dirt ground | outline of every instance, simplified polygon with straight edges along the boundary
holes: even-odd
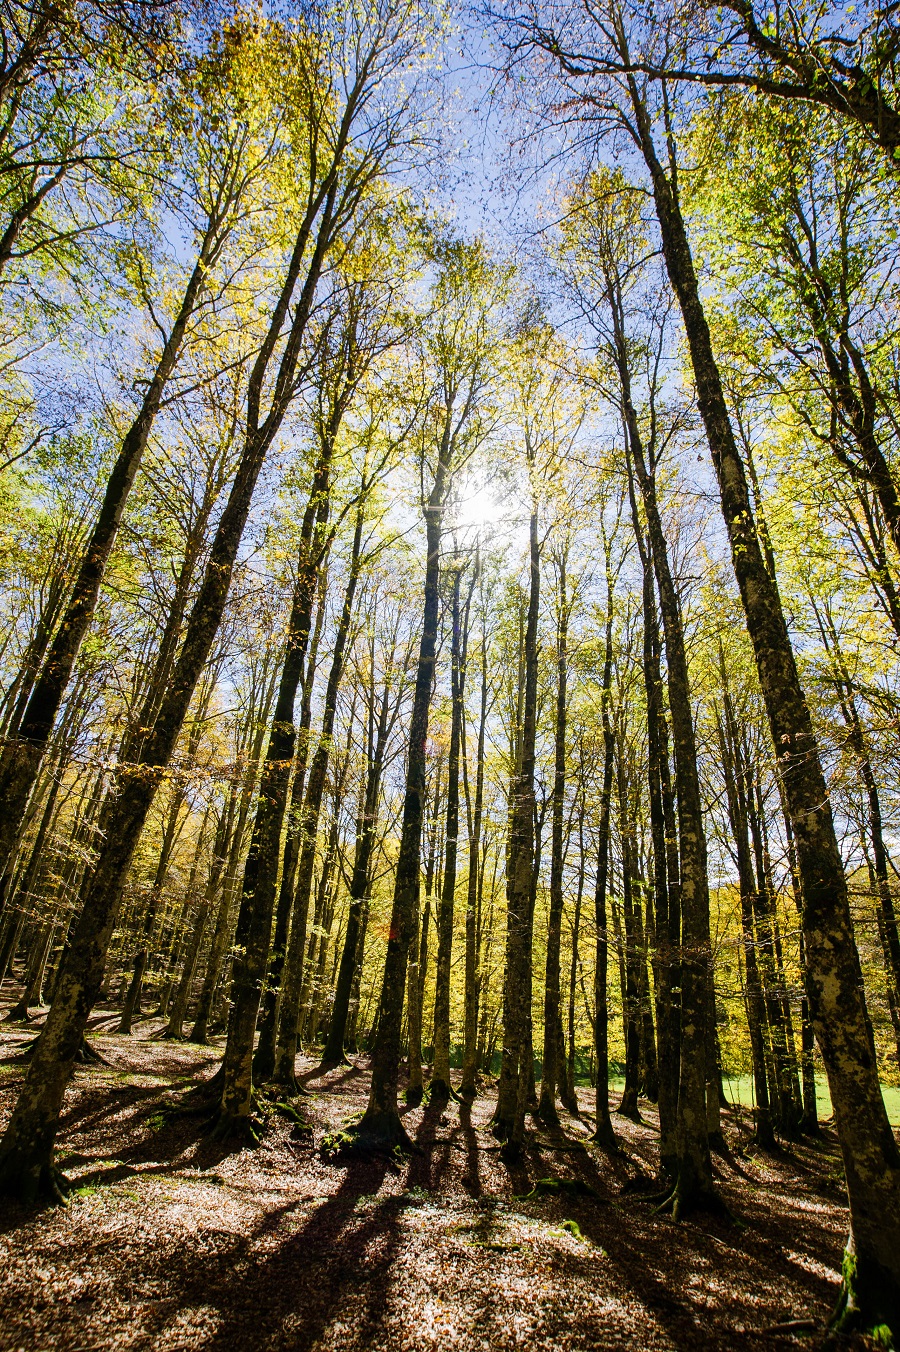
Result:
[[[110,1034],[116,1017],[102,1011],[92,1019],[91,1037],[110,1066],[78,1069],[68,1094],[59,1142],[63,1165],[78,1189],[68,1207],[35,1211],[7,1204],[0,1208],[0,1350],[29,1352],[122,1349],[295,1350],[430,1349],[742,1349],[821,1346],[824,1321],[836,1297],[847,1221],[835,1135],[771,1156],[747,1148],[748,1121],[726,1117],[729,1155],[715,1159],[721,1190],[740,1223],[705,1216],[680,1224],[654,1214],[628,1186],[654,1168],[657,1127],[653,1106],[641,1102],[642,1124],[613,1117],[625,1153],[612,1159],[588,1144],[592,1092],[581,1090],[582,1119],[566,1117],[560,1138],[535,1132],[521,1170],[507,1169],[487,1128],[493,1101],[488,1092],[471,1108],[409,1110],[404,1121],[420,1151],[398,1167],[385,1160],[338,1164],[321,1158],[321,1137],[364,1107],[368,1078],[364,1062],[319,1077],[312,1059],[297,1062],[311,1096],[300,1101],[313,1130],[312,1140],[274,1114],[257,1149],[230,1150],[205,1138],[201,1120],[166,1112],[190,1084],[213,1073],[219,1049],[154,1040],[161,1023],[144,1020],[130,1039]],[[24,1072],[16,1057],[34,1034],[20,1024],[0,1024],[0,1125],[6,1121]],[[585,1190],[527,1196],[537,1179],[580,1179]]]

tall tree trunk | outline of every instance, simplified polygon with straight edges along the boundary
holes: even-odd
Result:
[[[284,965],[273,1078],[275,1082],[289,1089],[296,1089],[295,1069],[308,909],[312,886],[319,818],[326,785],[339,688],[342,679],[360,569],[364,508],[364,496],[359,505],[349,564],[349,575],[334,643],[331,667],[326,687],[320,738],[311,764],[301,819],[299,853],[290,934]]]
[[[531,1049],[531,954],[530,937],[535,880],[535,753],[537,710],[537,671],[540,582],[540,551],[538,535],[538,512],[536,502],[532,504],[529,527],[529,597],[522,653],[522,713],[517,760],[513,773],[509,838],[507,852],[507,907],[506,960],[503,994],[503,1047],[496,1108],[492,1125],[493,1134],[515,1155],[521,1152],[524,1139],[526,1099],[533,1068]]]
[[[264,460],[286,414],[299,354],[299,344],[308,320],[325,255],[331,241],[336,179],[329,192],[301,296],[295,305],[274,388],[273,403],[268,416],[259,423],[260,400],[271,356],[283,329],[306,252],[314,216],[302,226],[267,336],[251,373],[247,391],[248,423],[243,449],[228,500],[221,515],[177,663],[153,727],[142,746],[139,771],[119,780],[115,805],[106,820],[106,836],[87,888],[84,906],[62,966],[56,996],[31,1059],[26,1079],[0,1146],[0,1190],[30,1197],[43,1190],[59,1196],[65,1184],[53,1164],[53,1151],[63,1097],[103,975],[106,955],[132,859],[167,765],[174,752],[197,685],[220,624],[253,494]]]
[[[447,1102],[453,1092],[450,1077],[450,993],[459,828],[459,782],[465,690],[465,653],[467,642],[470,595],[463,614],[460,601],[463,567],[457,562],[453,571],[451,613],[451,730],[448,763],[444,866],[437,922],[438,944],[437,950],[434,1019],[434,1051],[432,1076],[429,1087],[429,1102],[438,1106]]]
[[[563,550],[558,558],[559,584],[556,661],[557,679],[554,738],[554,779],[552,788],[550,887],[544,993],[544,1030],[542,1054],[542,1073],[538,1115],[547,1126],[559,1126],[556,1097],[564,1064],[562,1040],[559,1035],[561,1024],[560,963],[563,902],[563,823],[566,783],[566,748],[568,689],[568,626],[572,603],[568,592],[567,567],[567,550]]]
[[[263,1084],[269,1081],[274,1073],[281,988],[296,887],[296,880],[301,841],[301,824],[312,709],[312,694],[326,606],[327,584],[327,566],[324,558],[318,570],[318,596],[315,622],[303,684],[301,711],[297,733],[295,759],[289,804],[286,813],[286,826],[281,875],[268,970],[257,1023],[258,1040],[252,1063],[254,1083]]]
[[[175,369],[192,316],[197,308],[208,271],[225,242],[224,216],[215,215],[207,221],[196,262],[186,286],[179,309],[145,393],[140,410],[123,441],[108,482],[100,512],[88,542],[69,599],[32,691],[14,739],[7,744],[0,762],[0,875],[5,874],[26,804],[48,744],[81,644],[93,617],[102,580],[137,472],[167,385]]]
[[[335,440],[346,403],[337,398],[324,431],[308,501],[301,524],[298,565],[278,694],[273,714],[249,853],[246,861],[236,931],[228,1032],[223,1058],[221,1099],[215,1130],[219,1135],[252,1131],[253,1083],[252,1066],[255,1030],[272,937],[272,922],[281,857],[281,844],[296,746],[294,707],[303,672],[317,589],[318,571],[325,548],[330,501],[330,476]]]
[[[640,904],[636,896],[634,824],[629,809],[629,796],[626,775],[624,733],[620,730],[616,760],[619,839],[621,852],[622,900],[624,936],[623,1034],[625,1046],[625,1081],[618,1114],[640,1122],[638,1095],[640,1075],[640,1047],[638,969],[640,958],[635,930],[634,907]]]
[[[160,897],[167,878],[171,858],[177,839],[180,817],[185,795],[182,786],[176,786],[168,812],[156,871],[141,930],[141,946],[135,956],[132,979],[117,1029],[120,1034],[131,1035],[133,1018],[140,1015],[141,1009],[143,980],[148,960],[148,947],[151,941],[155,925]],[[188,760],[193,759],[189,751]]]
[[[469,834],[469,854],[465,940],[464,1045],[461,1083],[459,1091],[461,1098],[470,1101],[476,1097],[477,1043],[480,983],[478,908],[483,873],[481,855],[486,727],[488,706],[487,637],[482,632],[481,653],[481,690],[477,741],[474,801],[469,802],[469,782],[467,774],[465,780]],[[481,565],[476,560],[476,578]]]
[[[579,811],[579,863],[574,910],[571,929],[571,945],[567,1008],[567,1031],[568,1045],[565,1069],[565,1080],[561,1090],[561,1099],[568,1112],[578,1116],[579,1110],[575,1084],[576,1040],[576,982],[580,967],[580,952],[581,918],[586,869],[584,826],[585,796],[582,788]]]
[[[377,1034],[372,1051],[372,1081],[367,1109],[357,1129],[360,1141],[389,1145],[410,1143],[398,1113],[397,1096],[401,1051],[401,1035],[407,960],[414,930],[415,910],[419,885],[422,828],[426,785],[426,748],[438,635],[441,537],[453,449],[448,422],[440,450],[434,484],[425,509],[426,543],[427,548],[421,636],[411,717],[403,815],[385,963],[379,1005]]]
[[[424,872],[425,892],[425,903],[420,915],[420,889],[415,893],[408,977],[408,998],[416,1004],[408,1010],[408,1081],[404,1094],[406,1104],[414,1107],[421,1103],[424,1090],[423,1065],[423,1031],[424,1005],[428,966],[430,929],[435,880],[443,862],[443,847],[441,827],[442,788],[442,761],[438,759],[434,772],[433,804],[430,809],[431,825],[430,839]],[[426,781],[425,819],[429,816],[428,789]]]
[[[611,268],[608,277],[616,356],[629,451],[643,499],[652,559],[659,593],[666,649],[669,702],[674,742],[680,848],[681,982],[680,1064],[676,1130],[677,1174],[671,1201],[676,1217],[695,1207],[716,1203],[707,1133],[707,1094],[706,1053],[709,1010],[710,921],[706,847],[690,686],[680,602],[671,571],[666,538],[658,508],[654,467],[647,464],[638,416],[632,400],[628,340],[624,329],[620,279]]]
[[[390,684],[386,679],[383,691],[374,742],[370,731],[368,740],[370,749],[363,800],[355,845],[353,870],[351,876],[348,915],[329,1030],[322,1056],[322,1068],[336,1065],[343,1059],[354,981],[360,969],[365,910],[370,887],[372,855],[375,847],[378,811],[384,762],[390,728]]]
[[[869,1029],[860,964],[853,936],[846,882],[811,716],[801,686],[778,591],[761,551],[744,468],[735,442],[677,195],[657,156],[650,119],[633,78],[629,77],[640,144],[651,175],[667,270],[681,307],[701,411],[719,484],[723,512],[774,745],[795,845],[802,892],[802,918],[812,1019],[828,1077],[845,1168],[851,1224],[841,1301],[835,1320],[840,1328],[884,1323],[900,1327],[900,1154],[885,1111]]]
[[[595,1129],[592,1140],[605,1149],[614,1151],[618,1148],[609,1108],[608,996],[608,954],[607,901],[612,790],[614,769],[615,740],[611,711],[614,612],[613,579],[607,546],[607,607],[601,697],[601,714],[603,737],[603,761],[597,829],[597,860],[594,897],[595,928],[594,1015],[594,1047],[596,1058]]]
[[[730,823],[737,859],[743,947],[746,978],[746,1003],[756,1104],[755,1115],[755,1141],[764,1148],[771,1149],[775,1141],[769,1102],[765,1049],[766,1013],[757,960],[757,944],[754,926],[753,903],[755,889],[743,787],[736,769],[734,750],[734,729],[724,671],[724,662],[720,654],[720,665],[726,702],[724,719],[718,719],[719,741]]]
[[[635,495],[633,468],[629,458],[627,469],[632,523],[642,568],[643,631],[643,670],[647,712],[647,771],[650,823],[653,852],[653,881],[655,936],[653,967],[658,1039],[658,1104],[660,1128],[660,1175],[675,1180],[677,1156],[677,1114],[680,1054],[679,1007],[675,989],[679,985],[675,970],[680,939],[680,919],[676,880],[670,879],[673,852],[677,867],[677,839],[668,840],[666,790],[671,798],[661,667],[662,654],[652,551],[641,520]]]

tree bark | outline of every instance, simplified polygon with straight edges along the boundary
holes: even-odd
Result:
[[[507,864],[507,906],[506,961],[503,996],[503,1046],[496,1107],[491,1129],[512,1155],[520,1154],[524,1140],[526,1100],[534,1062],[528,1064],[531,1057],[531,957],[530,936],[535,879],[535,752],[537,713],[538,624],[540,591],[540,557],[537,504],[533,501],[529,527],[529,596],[523,644],[522,716],[517,758],[513,773]]]
[[[482,632],[481,653],[481,686],[477,744],[474,801],[469,803],[469,780],[465,778],[469,833],[469,853],[465,941],[464,1044],[462,1074],[459,1092],[462,1099],[470,1101],[476,1097],[477,1045],[479,1002],[481,979],[480,967],[478,913],[482,876],[481,844],[484,788],[485,743],[488,704],[487,637]],[[476,560],[476,577],[481,569]]]
[[[802,920],[812,1018],[828,1076],[845,1169],[851,1225],[837,1325],[842,1328],[883,1323],[900,1327],[900,1155],[884,1108],[869,1030],[858,952],[854,942],[846,884],[826,784],[810,713],[802,690],[778,592],[761,552],[744,468],[735,443],[677,195],[656,154],[649,116],[634,82],[630,81],[639,142],[651,175],[667,270],[681,307],[700,408],[720,488],[722,507],[795,842],[802,893]]]
[[[432,490],[424,507],[427,550],[424,589],[422,627],[411,716],[403,814],[387,948],[378,1013],[378,1027],[372,1051],[372,1079],[367,1109],[355,1132],[361,1144],[388,1147],[411,1144],[398,1114],[397,1097],[401,1052],[402,1019],[408,955],[413,936],[420,870],[422,829],[426,787],[426,748],[436,655],[439,613],[440,553],[446,497],[450,487],[453,445],[451,421],[447,416],[440,446]]]
[[[462,613],[460,595],[463,567],[457,561],[452,577],[451,624],[451,730],[448,765],[444,865],[437,924],[438,943],[436,961],[433,1070],[429,1088],[429,1102],[437,1106],[447,1103],[453,1091],[450,1074],[450,986],[458,854],[460,761],[465,690],[465,653],[468,625],[469,604]]]
[[[558,558],[559,586],[557,633],[557,681],[554,736],[554,778],[552,791],[550,885],[544,995],[544,1030],[542,1054],[542,1073],[538,1115],[545,1124],[552,1127],[559,1123],[556,1099],[563,1063],[563,1044],[559,1034],[561,1023],[560,964],[563,902],[563,820],[566,785],[566,744],[568,701],[568,627],[572,602],[568,594],[567,553],[564,549]]]
[[[247,384],[248,426],[239,465],[211,547],[204,577],[190,615],[182,648],[153,728],[143,743],[139,764],[119,779],[115,804],[106,821],[107,834],[87,888],[85,903],[62,967],[54,1001],[33,1054],[25,1082],[0,1147],[0,1191],[32,1197],[43,1191],[58,1197],[65,1186],[53,1164],[53,1151],[65,1088],[82,1041],[86,1022],[100,989],[107,953],[125,882],[145,822],[181,732],[194,691],[210,651],[224,611],[235,561],[262,463],[287,411],[299,350],[331,234],[335,184],[329,193],[302,291],[294,309],[288,341],[282,352],[273,404],[265,421],[259,423],[259,401],[270,357],[284,325],[306,251],[315,216],[302,225],[268,335]]]
[[[273,1078],[276,1083],[289,1089],[296,1089],[295,1069],[308,909],[315,862],[318,825],[329,763],[339,688],[342,679],[359,575],[365,501],[360,500],[349,565],[349,575],[334,644],[331,667],[326,688],[321,734],[311,765],[301,820],[299,853],[290,934],[284,965]]]
[[[0,764],[0,876],[6,871],[24,810],[54,726],[83,639],[93,616],[105,570],[137,472],[167,385],[181,353],[189,323],[197,307],[208,271],[225,241],[224,218],[217,214],[208,220],[196,262],[190,276],[177,313],[136,418],[125,437],[107,485],[104,499],[65,609],[34,686],[14,739],[7,743]]]

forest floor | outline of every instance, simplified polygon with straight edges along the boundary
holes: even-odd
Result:
[[[321,1138],[364,1107],[368,1081],[365,1061],[319,1076],[315,1061],[300,1058],[297,1072],[312,1094],[299,1102],[314,1131],[305,1137],[282,1116],[272,1115],[258,1148],[234,1150],[208,1140],[197,1117],[173,1116],[166,1109],[216,1066],[220,1048],[153,1040],[161,1021],[143,1020],[129,1039],[110,1033],[116,1016],[101,1009],[91,1020],[91,1039],[110,1065],[78,1069],[67,1095],[59,1143],[61,1162],[77,1189],[68,1206],[35,1211],[6,1203],[0,1210],[0,1350],[30,1352],[142,1349],[254,1352],[258,1349],[557,1349],[818,1348],[837,1290],[847,1219],[836,1138],[826,1127],[821,1140],[765,1155],[748,1146],[748,1118],[725,1115],[729,1152],[714,1161],[721,1191],[740,1223],[704,1215],[679,1224],[656,1214],[629,1188],[654,1169],[657,1129],[653,1106],[642,1101],[640,1125],[614,1115],[624,1153],[612,1158],[588,1144],[592,1091],[581,1090],[582,1118],[565,1117],[559,1136],[533,1131],[522,1167],[507,1168],[488,1129],[493,1097],[488,1090],[472,1107],[409,1110],[403,1120],[419,1151],[398,1165],[384,1159],[338,1164],[321,1157]],[[5,1123],[23,1076],[20,1053],[34,1033],[21,1024],[0,1024],[0,1126]],[[537,1179],[579,1179],[586,1187],[529,1196]]]

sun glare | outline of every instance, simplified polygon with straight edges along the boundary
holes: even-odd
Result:
[[[508,503],[501,498],[496,489],[490,486],[483,486],[462,498],[456,508],[455,519],[457,525],[466,528],[494,525],[506,515],[508,510]]]

